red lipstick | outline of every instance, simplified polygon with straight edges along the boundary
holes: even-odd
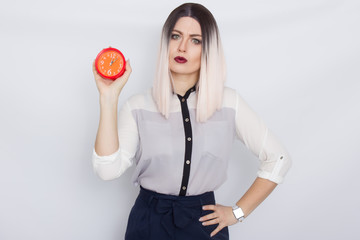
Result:
[[[187,61],[187,59],[183,57],[178,56],[173,59],[178,63],[186,63]]]

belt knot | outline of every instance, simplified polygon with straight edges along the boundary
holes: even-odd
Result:
[[[174,236],[175,228],[184,228],[199,214],[195,214],[201,210],[199,204],[194,204],[187,206],[189,204],[184,205],[183,203],[176,200],[172,200],[159,198],[154,197],[157,199],[156,208],[157,213],[163,214],[161,222],[162,225],[170,236]]]

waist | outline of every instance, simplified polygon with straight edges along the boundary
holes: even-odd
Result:
[[[140,198],[149,204],[150,204],[153,199],[162,200],[166,200],[172,202],[172,201],[179,202],[186,206],[199,206],[207,204],[215,204],[215,199],[214,192],[212,191],[203,193],[203,194],[189,196],[185,196],[169,195],[155,192],[148,189],[146,189],[141,186],[140,187],[140,191],[138,197]]]

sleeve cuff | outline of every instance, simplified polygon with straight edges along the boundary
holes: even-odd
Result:
[[[284,178],[280,176],[275,176],[271,173],[263,171],[258,171],[257,174],[258,177],[262,178],[267,179],[278,184],[281,184],[283,182]]]
[[[101,164],[101,163],[105,164],[114,162],[116,158],[119,154],[120,153],[120,149],[119,149],[115,152],[113,154],[104,156],[99,156],[96,152],[94,148],[93,151],[93,161],[94,163],[98,163]]]

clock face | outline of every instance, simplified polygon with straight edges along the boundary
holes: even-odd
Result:
[[[114,48],[106,48],[101,51],[98,55],[95,61],[96,70],[97,70],[99,74],[105,78],[111,79],[114,80],[119,77],[124,73],[125,69],[125,60],[123,54],[118,50]]]

